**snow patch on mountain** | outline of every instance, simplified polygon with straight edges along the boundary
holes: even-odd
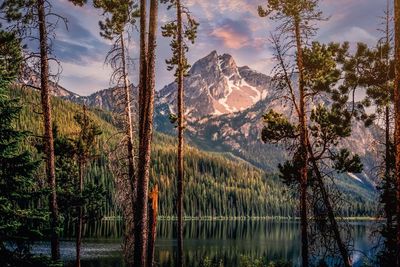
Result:
[[[364,183],[361,179],[354,174],[349,172],[347,172],[348,175],[355,180],[361,183]]]
[[[228,54],[219,55],[215,50],[195,63],[189,71],[189,75],[185,79],[184,83],[185,93],[185,102],[187,107],[192,107],[186,112],[188,121],[198,120],[206,116],[218,116],[243,111],[247,109],[255,104],[268,94],[270,86],[270,78],[265,75],[252,70],[248,66],[238,67],[232,56]],[[177,86],[175,82],[162,88],[158,94],[158,103],[167,104],[172,112],[176,112],[176,102]]]

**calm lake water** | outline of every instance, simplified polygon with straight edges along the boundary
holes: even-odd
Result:
[[[215,262],[222,262],[223,266],[234,267],[239,265],[240,258],[244,255],[254,258],[265,258],[272,261],[283,259],[292,261],[295,267],[300,264],[300,252],[299,223],[292,221],[274,221],[256,220],[254,221],[191,221],[185,223],[184,256],[187,267],[194,267],[201,266],[201,262],[206,258]],[[118,267],[123,266],[120,239],[85,239],[82,248],[82,267]],[[156,265],[161,267],[174,266],[174,257],[177,247],[175,237],[175,222],[161,221],[158,226],[158,234],[155,253]],[[356,252],[352,255],[357,267],[362,263],[362,255],[371,253],[373,243],[370,239],[372,223],[364,222],[353,222],[354,247]],[[67,262],[67,266],[73,266],[73,260],[75,256],[75,245],[73,241],[63,241],[61,245],[62,258]],[[49,243],[39,243],[34,246],[34,253],[45,254],[50,253]]]

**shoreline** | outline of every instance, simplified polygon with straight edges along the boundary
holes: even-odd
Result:
[[[255,217],[250,216],[230,217],[220,216],[214,217],[210,216],[198,217],[192,217],[188,216],[183,218],[184,221],[242,221],[262,221],[260,220],[266,221],[270,220],[271,221],[297,221],[301,219],[298,217],[292,217],[270,216],[263,216],[259,217],[259,216]],[[337,218],[338,221],[366,221],[370,222],[375,221],[381,221],[382,219],[367,216],[363,217],[356,217],[352,216],[354,217],[349,217]],[[177,216],[159,216],[158,219],[160,221],[177,221]],[[122,216],[113,216],[111,217],[104,217],[101,221],[122,221]]]

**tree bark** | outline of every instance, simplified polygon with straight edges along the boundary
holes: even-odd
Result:
[[[299,73],[299,80],[298,78],[300,96],[299,103],[300,119],[299,117],[300,129],[300,149],[302,164],[300,171],[300,211],[301,235],[302,249],[301,247],[302,255],[302,267],[309,267],[308,257],[309,259],[308,242],[308,230],[307,207],[307,198],[308,160],[308,154],[307,150],[308,138],[305,97],[304,80],[303,54],[302,47],[300,28],[300,21],[296,18],[294,22],[295,30],[295,34],[297,54],[297,65]]]
[[[390,146],[391,142],[390,129],[390,106],[391,92],[389,72],[390,72],[390,54],[388,53],[386,58],[387,72],[386,90],[387,96],[385,110],[385,168],[384,185],[383,187],[384,193],[390,191],[391,186],[391,173],[392,169],[390,159]],[[390,19],[391,21],[390,14],[390,0],[387,0],[386,21],[386,27],[385,31],[386,35],[386,39],[385,42],[388,47],[390,47]],[[385,215],[386,217],[387,229],[393,229],[393,220],[394,210],[391,211],[387,202],[384,206]]]
[[[124,82],[125,103],[125,107],[124,111],[125,113],[126,133],[127,145],[126,145],[128,161],[128,177],[127,181],[129,181],[130,191],[132,195],[132,201],[130,201],[131,207],[128,208],[132,210],[131,212],[125,212],[125,216],[129,216],[131,218],[125,218],[124,250],[125,259],[125,263],[129,266],[133,266],[134,235],[134,220],[133,216],[135,208],[135,204],[133,201],[135,198],[136,193],[135,190],[137,182],[135,171],[135,167],[133,147],[134,147],[133,134],[132,118],[131,109],[131,100],[129,84],[128,75],[126,65],[126,60],[125,47],[124,36],[122,32],[120,35],[120,40],[122,63],[122,67]],[[128,205],[128,203],[124,203],[124,205]],[[131,250],[133,251],[126,251]]]
[[[56,261],[60,259],[59,235],[57,230],[59,222],[56,187],[55,164],[54,144],[52,128],[52,116],[50,95],[49,80],[48,50],[47,45],[47,35],[46,22],[45,5],[44,0],[37,0],[37,5],[39,29],[40,53],[40,65],[41,71],[40,75],[41,81],[41,102],[43,115],[44,129],[44,145],[46,157],[46,171],[48,183],[50,189],[49,202],[51,234],[51,252],[52,260]]]
[[[153,267],[154,261],[155,242],[156,236],[156,230],[158,211],[158,186],[155,186],[155,187],[150,194],[149,199],[149,232],[148,263],[148,267]]]
[[[124,79],[125,104],[125,108],[124,110],[125,114],[126,126],[127,150],[128,158],[128,175],[132,182],[132,191],[134,192],[136,181],[134,160],[133,145],[134,147],[133,136],[132,116],[131,111],[131,100],[128,76],[126,68],[126,61],[125,50],[124,37],[122,33],[120,36],[120,41],[122,57],[122,68]]]
[[[331,225],[335,240],[338,247],[345,267],[352,267],[352,262],[347,249],[341,238],[339,227],[337,222],[335,216],[332,205],[330,201],[328,193],[325,188],[323,180],[322,174],[321,174],[314,156],[310,142],[308,142],[308,148],[310,156],[310,160],[313,166],[313,170],[319,187],[320,188],[322,197],[326,208],[328,212],[328,218]]]
[[[147,16],[147,0],[140,0],[140,62],[139,85],[139,99],[138,103],[139,111],[139,145],[138,174],[136,188],[136,194],[133,194],[133,202],[135,211],[134,214],[134,265],[136,262],[136,266],[146,266],[144,265],[146,254],[144,240],[146,237],[146,233],[147,211],[147,198],[144,204],[144,195],[147,195],[147,184],[146,184],[144,171],[145,165],[145,157],[146,155],[143,150],[145,111],[145,96],[147,89],[147,34],[146,36],[147,22],[146,20]]]
[[[394,0],[394,21],[395,25],[394,29],[395,41],[395,87],[394,91],[395,109],[395,149],[396,153],[395,159],[397,195],[397,267],[400,267],[400,0]]]
[[[140,110],[139,145],[138,176],[135,218],[135,245],[134,258],[135,266],[147,266],[148,234],[148,207],[147,203],[148,197],[148,189],[150,174],[151,146],[153,127],[154,100],[155,90],[155,53],[157,28],[158,6],[158,0],[150,0],[149,28],[148,52],[146,61],[142,57],[147,56],[142,54],[146,49],[142,51],[141,46],[141,63],[148,64],[148,66],[141,66],[141,71],[147,69],[147,75],[140,74],[147,77],[147,81],[141,80]],[[142,4],[146,0],[141,0],[141,9],[143,8]],[[145,33],[140,32],[141,36]],[[143,29],[141,24],[141,31]]]
[[[145,96],[147,85],[148,66],[147,49],[147,33],[146,35],[147,27],[147,21],[146,23],[147,13],[146,6],[147,0],[140,0],[140,62],[139,85],[139,140],[141,140],[143,135],[144,123],[144,111],[146,111],[144,98]]]
[[[184,172],[184,162],[183,158],[184,154],[183,148],[184,142],[184,87],[184,58],[182,28],[182,9],[180,0],[176,0],[177,20],[177,30],[178,68],[177,76],[178,92],[178,145],[177,168],[177,211],[178,223],[177,221],[178,249],[177,266],[183,267],[183,221],[183,194]]]
[[[78,219],[76,225],[76,267],[80,267],[81,265],[80,257],[82,238],[83,218],[83,209],[82,204],[81,204],[78,209]],[[80,197],[82,197],[83,187],[84,165],[83,160],[79,160],[79,193]]]

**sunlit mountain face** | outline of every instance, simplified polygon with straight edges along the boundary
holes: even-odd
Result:
[[[238,67],[232,56],[228,54],[219,55],[215,50],[208,55],[194,63],[185,82],[185,102],[187,106],[186,111],[187,118],[193,120],[210,115],[216,115],[229,114],[247,109],[262,99],[266,96],[270,87],[270,78],[247,67]],[[167,103],[172,113],[176,109],[176,83],[171,83],[159,91],[159,103]]]

